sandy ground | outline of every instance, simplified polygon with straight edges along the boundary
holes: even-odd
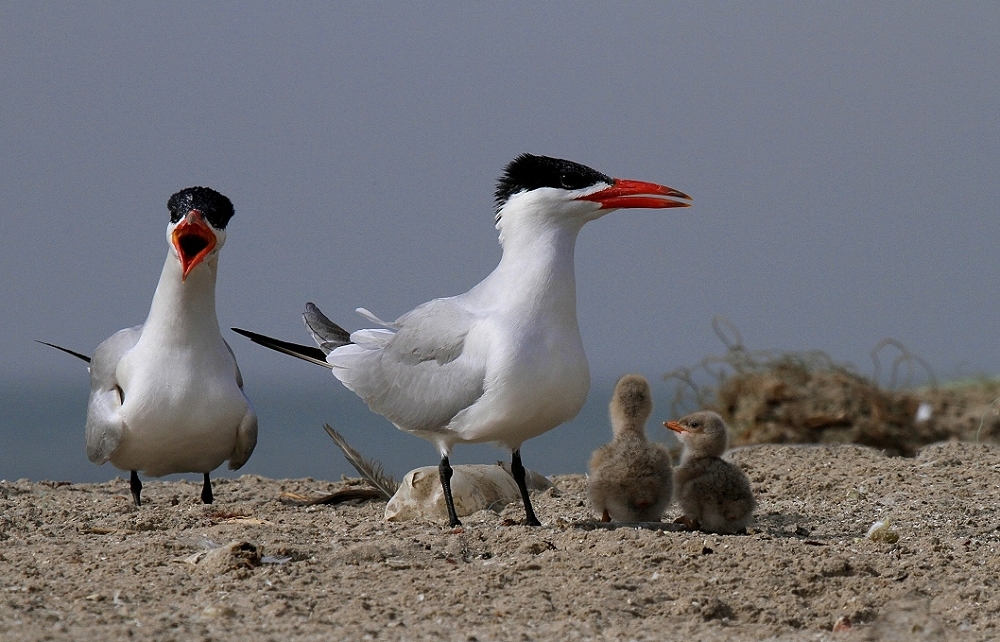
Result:
[[[334,639],[555,640],[607,639],[692,640],[1000,640],[1000,446],[949,442],[924,447],[915,458],[891,458],[862,446],[753,446],[732,455],[747,470],[759,499],[757,524],[748,535],[724,536],[629,527],[596,529],[586,505],[584,476],[557,477],[558,488],[535,495],[535,506],[544,527],[521,527],[522,507],[514,503],[499,514],[484,511],[464,519],[464,529],[452,530],[437,522],[385,523],[382,502],[302,507],[281,498],[283,491],[320,496],[344,485],[307,479],[273,480],[250,476],[216,482],[216,505],[197,504],[198,482],[146,482],[143,508],[132,506],[125,478],[99,485],[0,481],[0,640],[330,640]],[[864,537],[874,522],[888,519],[892,530],[881,542]],[[833,632],[839,618],[850,620],[848,630]]]

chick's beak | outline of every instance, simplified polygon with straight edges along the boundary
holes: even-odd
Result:
[[[689,432],[686,428],[676,421],[667,421],[663,423],[664,427],[675,432],[680,433]]]

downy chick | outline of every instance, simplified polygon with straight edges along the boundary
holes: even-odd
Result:
[[[748,477],[740,468],[721,458],[728,445],[727,428],[721,416],[713,412],[704,411],[690,414],[677,421],[664,422],[665,427],[675,432],[685,447],[681,461],[674,474],[675,498],[683,514],[678,521],[690,527],[708,532],[726,534],[743,532],[751,522],[756,505]]]
[[[653,409],[650,387],[646,379],[639,375],[625,375],[617,382],[609,407],[609,411],[613,433],[613,441],[596,450],[590,459],[588,495],[593,509],[602,515],[602,521],[658,522],[670,502],[673,484],[671,458],[665,445],[646,441],[645,425]]]

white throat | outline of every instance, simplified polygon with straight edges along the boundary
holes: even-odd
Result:
[[[215,290],[219,255],[208,257],[191,272],[185,280],[181,280],[182,270],[181,265],[173,251],[168,253],[151,305],[148,317],[144,325],[142,339],[155,336],[157,343],[190,345],[193,343],[214,342],[221,337],[216,312]]]

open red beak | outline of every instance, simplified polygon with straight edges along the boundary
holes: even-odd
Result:
[[[668,429],[678,433],[682,433],[687,432],[687,429],[685,428],[679,423],[675,421],[667,421],[663,423],[664,427],[668,428]]]
[[[626,179],[614,179],[614,184],[608,188],[587,196],[581,197],[577,200],[586,200],[600,203],[602,209],[626,208],[662,208],[687,207],[691,205],[691,197],[682,192],[669,187],[657,184]]]
[[[180,258],[182,266],[182,281],[186,279],[189,274],[212,250],[216,244],[216,236],[205,220],[201,212],[195,209],[190,211],[185,218],[172,232],[172,242]]]

